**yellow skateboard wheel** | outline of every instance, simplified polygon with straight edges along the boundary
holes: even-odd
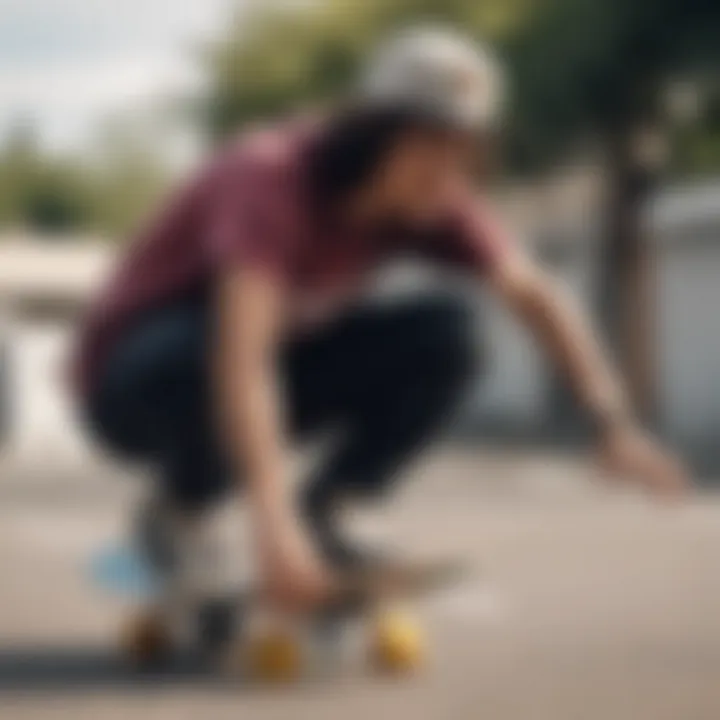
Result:
[[[426,657],[426,646],[424,634],[418,622],[408,613],[396,611],[381,614],[376,618],[372,629],[370,643],[370,661],[375,669],[385,673],[396,674],[407,674],[417,670],[424,664]]]
[[[302,650],[298,639],[289,633],[277,632],[269,632],[250,640],[247,652],[248,671],[252,678],[264,682],[291,682],[297,679],[301,674],[303,666]]]

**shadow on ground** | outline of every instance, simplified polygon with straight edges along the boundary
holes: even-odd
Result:
[[[18,692],[68,691],[117,689],[130,691],[161,687],[192,686],[237,688],[242,681],[224,678],[213,672],[197,658],[178,659],[157,668],[139,670],[126,663],[116,654],[93,647],[13,647],[0,649],[0,694]]]

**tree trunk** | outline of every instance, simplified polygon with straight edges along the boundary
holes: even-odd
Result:
[[[655,330],[655,273],[653,265],[654,255],[646,234],[643,214],[656,181],[659,168],[651,164],[644,164],[636,152],[635,139],[631,131],[614,134],[610,142],[606,222],[600,255],[598,308],[601,327],[639,413],[648,421],[654,421],[656,406],[655,370],[656,345]]]

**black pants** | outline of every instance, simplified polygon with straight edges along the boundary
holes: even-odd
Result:
[[[312,334],[288,343],[281,353],[278,369],[286,396],[289,431],[299,440],[324,429],[338,428],[338,441],[326,462],[314,473],[308,484],[314,494],[377,494],[386,489],[404,463],[433,436],[457,402],[478,364],[471,313],[461,300],[448,296],[428,296],[360,307]],[[186,508],[201,508],[223,497],[232,479],[219,440],[210,400],[209,350],[212,346],[212,314],[206,300],[190,299],[160,309],[133,323],[116,346],[90,402],[90,418],[96,434],[117,452],[153,463],[166,493]]]

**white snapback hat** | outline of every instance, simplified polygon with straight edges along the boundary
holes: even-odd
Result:
[[[364,102],[375,102],[381,104],[411,105],[425,110],[469,130],[490,129],[498,123],[503,105],[503,81],[498,61],[489,49],[455,31],[441,27],[423,26],[403,30],[381,44],[371,58],[361,79],[360,96]]]

